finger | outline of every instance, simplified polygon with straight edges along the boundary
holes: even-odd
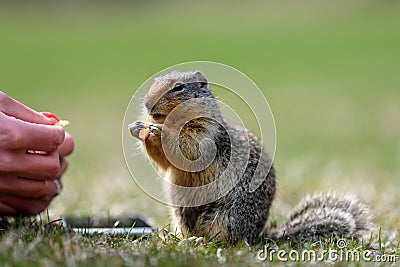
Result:
[[[21,152],[19,153],[12,153],[8,151],[0,153],[0,169],[2,173],[8,174],[20,177],[28,177],[34,179],[40,180],[53,179],[59,173],[60,169],[60,163],[59,156],[57,151],[48,153],[44,155],[38,154],[30,154]]]
[[[30,123],[22,121],[16,121],[13,128],[15,128],[10,130],[13,131],[13,141],[10,145],[14,149],[24,149],[44,151],[53,151],[57,150],[59,146],[63,143],[65,134],[63,127],[57,126],[53,126],[37,124]]]
[[[64,141],[58,149],[58,150],[60,157],[64,157],[72,153],[74,149],[74,142],[72,138],[69,133],[65,132],[65,136]]]
[[[33,123],[42,124],[46,124],[51,125],[57,123],[56,119],[52,118],[48,118],[44,115],[40,113],[35,111],[10,97],[5,93],[0,91],[0,111],[8,115],[19,119],[25,121]]]
[[[35,215],[45,210],[49,205],[51,201],[51,199],[41,198],[29,198],[15,197],[11,196],[9,197],[3,197],[1,198],[1,202],[5,205],[17,211],[17,215]]]
[[[3,176],[0,182],[0,188],[1,196],[12,196],[32,198],[39,198],[53,196],[57,194],[57,187],[53,180],[37,180],[25,178],[9,177],[8,178]]]
[[[61,177],[66,170],[67,170],[68,166],[69,165],[67,160],[64,158],[60,158],[60,169],[58,174],[56,175],[56,179],[61,179]]]
[[[17,215],[17,211],[13,208],[8,206],[1,202],[1,198],[0,201],[0,216],[13,216]]]
[[[35,179],[45,180],[48,179],[52,179],[57,176],[60,170],[60,162],[58,152],[54,151],[56,152],[51,152],[45,155],[35,154],[24,154],[22,157],[22,161],[18,163],[18,168],[13,172],[16,173],[21,177],[27,177]]]

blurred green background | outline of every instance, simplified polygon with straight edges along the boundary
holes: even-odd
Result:
[[[124,112],[134,91],[150,76],[166,67],[186,61],[205,60],[220,62],[237,68],[254,80],[263,91],[274,113],[277,129],[277,148],[275,162],[279,179],[279,187],[273,213],[274,218],[288,213],[303,195],[317,191],[352,192],[372,206],[377,222],[384,227],[398,227],[400,223],[398,204],[400,200],[400,14],[400,6],[398,1],[260,1],[250,1],[243,5],[241,1],[138,1],[88,2],[52,1],[35,4],[25,1],[16,3],[0,3],[0,89],[38,111],[50,111],[71,122],[67,129],[75,139],[76,149],[70,160],[70,169],[63,179],[65,192],[50,206],[56,217],[66,212],[80,215],[145,213],[156,225],[168,223],[168,209],[143,193],[129,176],[122,153],[121,134]]]

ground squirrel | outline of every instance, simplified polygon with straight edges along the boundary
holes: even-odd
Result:
[[[216,182],[210,191],[197,191],[186,195],[175,189],[169,191],[173,204],[173,220],[181,231],[188,236],[199,236],[214,237],[219,240],[226,240],[233,244],[243,240],[252,245],[257,244],[262,236],[274,239],[294,239],[309,238],[316,239],[324,237],[359,237],[371,227],[368,208],[350,196],[337,197],[333,194],[323,195],[315,195],[305,200],[291,216],[285,225],[271,228],[266,226],[270,208],[275,195],[276,185],[275,171],[270,158],[256,136],[245,128],[233,125],[223,119],[206,78],[199,70],[189,72],[175,72],[155,78],[144,100],[145,116],[144,121],[131,123],[129,127],[131,134],[142,141],[147,154],[163,171],[166,179],[176,185],[186,188],[202,187]],[[227,193],[217,195],[227,187]]]

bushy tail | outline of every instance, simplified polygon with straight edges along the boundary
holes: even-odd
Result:
[[[369,234],[373,226],[369,209],[365,204],[361,203],[353,195],[345,195],[338,197],[333,193],[324,194],[320,193],[312,196],[307,196],[298,206],[284,225],[278,228],[272,229],[266,234],[268,238],[275,240],[281,239],[290,240],[315,240],[326,239],[331,237],[340,238],[360,238],[367,234]]]

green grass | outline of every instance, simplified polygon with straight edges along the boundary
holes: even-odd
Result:
[[[139,189],[127,171],[122,154],[121,130],[125,109],[134,91],[151,75],[171,65],[192,60],[211,60],[231,65],[251,77],[263,91],[273,111],[277,128],[277,148],[275,159],[279,182],[278,194],[272,210],[272,218],[281,221],[306,193],[331,190],[354,193],[371,206],[378,226],[382,227],[383,239],[396,241],[393,247],[399,254],[400,200],[400,74],[400,29],[399,4],[394,1],[339,1],[323,3],[316,1],[292,3],[254,1],[243,6],[237,1],[232,2],[166,3],[159,1],[151,4],[129,4],[120,2],[111,6],[104,3],[90,4],[0,4],[0,89],[37,110],[48,110],[72,122],[67,129],[74,137],[77,145],[68,172],[63,178],[64,192],[53,203],[49,211],[51,219],[56,219],[65,213],[80,215],[116,215],[140,212],[145,214],[155,227],[163,227],[169,223],[168,208],[149,197]],[[227,264],[260,264],[246,247],[231,248],[213,242],[196,246],[171,239],[165,242],[157,236],[138,242],[123,237],[113,238],[105,236],[87,237],[66,234],[59,230],[39,226],[31,228],[22,225],[1,233],[0,263],[12,265],[54,265],[58,263],[87,265],[140,264],[167,266],[182,265],[220,265],[216,252],[220,246],[227,255]],[[375,232],[373,243],[379,242]]]
[[[358,266],[363,266],[365,262],[370,260],[374,262],[380,259],[387,263],[394,265],[400,255],[400,245],[398,240],[387,241],[387,237],[378,238],[379,243],[374,243],[371,239],[361,242],[353,240],[347,240],[345,249],[337,240],[331,239],[320,242],[303,242],[293,243],[282,241],[276,243],[271,241],[264,245],[249,247],[243,242],[233,247],[227,243],[204,239],[199,242],[187,239],[182,240],[169,231],[168,227],[161,229],[154,234],[135,239],[128,235],[111,236],[106,234],[101,234],[89,236],[67,232],[61,227],[55,224],[36,221],[18,220],[7,228],[7,233],[2,234],[0,253],[9,257],[0,258],[0,264],[11,266],[25,266],[62,265],[73,266],[77,265],[90,266],[207,266],[252,266],[267,265],[272,262],[277,265],[294,264],[306,264],[310,262],[339,263],[348,262]],[[278,255],[278,251],[287,253]]]

